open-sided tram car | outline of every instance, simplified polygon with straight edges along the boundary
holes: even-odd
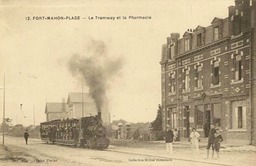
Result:
[[[100,118],[96,115],[97,116],[84,117],[80,119],[71,119],[55,120],[41,123],[40,127],[41,139],[45,142],[50,143],[54,143],[68,145],[83,146],[94,149],[103,149],[107,148],[109,144],[109,140],[106,136],[106,129],[102,124],[102,122]]]

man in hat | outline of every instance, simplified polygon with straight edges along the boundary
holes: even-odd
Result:
[[[165,137],[166,143],[166,147],[167,153],[171,153],[172,155],[173,151],[173,147],[172,143],[173,143],[174,134],[170,127],[171,126],[167,124],[166,129]]]
[[[24,136],[26,144],[27,144],[29,135],[28,132],[27,128],[25,132],[24,131]]]
[[[214,142],[215,136],[214,135],[216,132],[215,126],[212,124],[211,123],[210,128],[208,140],[207,151],[207,160],[209,157],[209,151],[212,146],[212,159],[214,155]]]

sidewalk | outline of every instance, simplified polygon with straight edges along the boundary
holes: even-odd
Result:
[[[226,143],[225,141],[221,143],[221,146],[222,148],[235,147],[250,146],[250,145],[243,143],[232,143],[230,140],[230,143]],[[174,146],[183,147],[190,147],[190,141],[189,143],[188,138],[183,138],[179,141],[175,141],[173,144]],[[208,142],[208,138],[201,138],[200,143],[199,141],[199,146],[203,148],[204,147],[206,147]],[[159,141],[147,141],[149,142],[159,144],[163,144],[166,142],[163,140]],[[255,147],[255,152],[256,150],[256,146],[252,146],[253,147]]]
[[[206,149],[201,147],[199,151],[200,151],[200,154],[195,154],[190,147],[185,144],[183,144],[190,148],[179,148],[181,144],[176,144],[176,148],[174,144],[173,151],[174,151],[172,155],[167,153],[164,146],[163,147],[162,149],[156,148],[148,149],[150,148],[136,148],[122,147],[110,146],[107,150],[114,151],[124,153],[133,154],[137,154],[144,155],[148,157],[153,157],[170,158],[170,159],[188,162],[188,166],[191,163],[200,165],[207,164],[212,165],[239,166],[243,165],[244,166],[254,166],[256,161],[255,155],[255,151],[252,153],[242,152],[238,151],[234,152],[233,150],[229,151],[224,151],[222,148],[220,151],[220,157],[219,159],[213,158],[206,159],[207,154],[207,150]],[[210,157],[212,152],[210,150]],[[216,153],[215,156],[213,157],[216,157]]]
[[[256,146],[246,145],[235,145],[237,146],[222,143],[220,151],[220,159],[216,160],[217,159],[206,159],[207,155],[207,151],[206,148],[208,139],[203,137],[199,143],[200,154],[194,154],[191,148],[189,140],[184,139],[180,141],[173,142],[173,147],[174,151],[173,155],[167,154],[165,148],[165,141],[146,141],[124,140],[117,140],[113,141],[109,148],[110,151],[115,151],[125,153],[133,153],[142,154],[149,157],[156,157],[171,158],[174,160],[188,161],[190,163],[197,163],[219,165],[244,165],[248,166],[255,165],[256,159],[255,157],[256,153]],[[212,152],[210,149],[210,157]],[[214,157],[216,157],[216,153],[215,155]]]

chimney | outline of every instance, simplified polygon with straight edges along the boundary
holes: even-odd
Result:
[[[99,120],[102,120],[101,112],[98,112],[98,116]]]
[[[231,17],[231,15],[233,15],[235,8],[235,6],[230,6],[228,7],[229,11],[228,9],[229,13],[229,17]]]
[[[180,34],[178,33],[171,33],[170,37],[171,35],[171,40],[173,43],[178,41],[178,40],[180,36]]]

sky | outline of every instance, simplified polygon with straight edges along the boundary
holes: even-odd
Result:
[[[37,125],[46,120],[45,107],[45,102],[61,102],[63,97],[67,100],[68,92],[81,92],[82,86],[81,79],[72,75],[68,68],[67,63],[74,54],[83,57],[90,57],[90,41],[96,41],[103,42],[107,49],[107,55],[109,59],[122,58],[123,64],[117,75],[110,80],[106,93],[109,101],[109,110],[111,114],[111,120],[123,119],[132,122],[150,122],[155,119],[158,105],[161,101],[161,75],[160,70],[161,48],[170,33],[177,32],[182,36],[187,29],[195,29],[198,25],[209,26],[214,17],[224,18],[228,17],[228,6],[234,5],[234,0],[165,0],[161,1],[155,0],[100,0],[96,2],[90,0],[80,1],[53,1],[47,0],[43,3],[37,0],[12,1],[2,0],[0,4],[0,107],[0,116],[3,117],[3,82],[5,74],[6,89],[5,94],[6,102],[5,106],[6,116],[12,119],[12,125],[19,124],[29,125],[34,123],[33,115],[35,115],[35,124]],[[25,20],[29,17],[38,16],[80,16],[81,20]],[[107,20],[87,19],[96,16],[102,17],[135,16],[150,16],[152,19],[133,19]],[[85,91],[89,89],[84,87]]]

